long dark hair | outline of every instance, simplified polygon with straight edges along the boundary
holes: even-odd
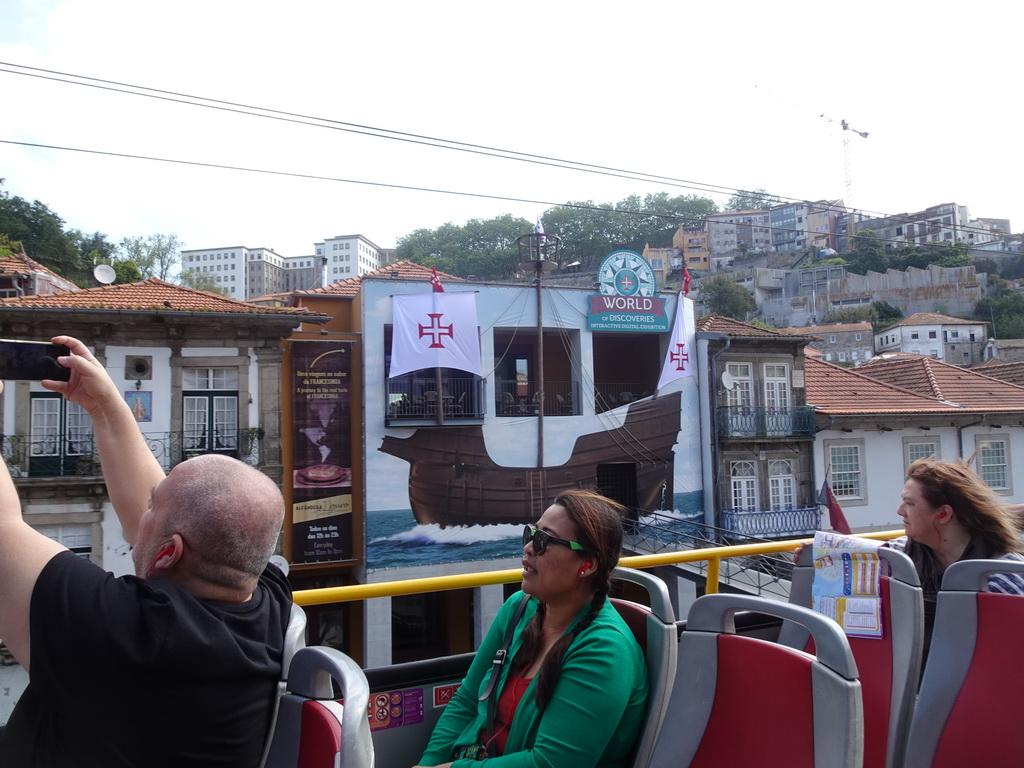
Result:
[[[552,503],[565,509],[577,532],[577,539],[587,550],[579,555],[593,560],[595,565],[594,582],[596,589],[589,610],[571,630],[563,635],[552,647],[538,670],[536,684],[536,700],[538,709],[542,711],[550,700],[559,677],[564,653],[575,638],[591,624],[602,608],[611,589],[611,575],[621,553],[623,534],[622,518],[626,510],[622,505],[594,491],[586,490],[568,490],[556,497]],[[524,631],[523,645],[515,660],[512,672],[516,674],[530,665],[542,647],[545,607],[543,602],[534,617]]]

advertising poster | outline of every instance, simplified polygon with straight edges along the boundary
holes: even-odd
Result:
[[[293,346],[294,453],[293,457],[292,562],[296,564],[329,563],[353,559],[353,541],[351,471],[352,464],[350,379],[352,342],[296,341]]]

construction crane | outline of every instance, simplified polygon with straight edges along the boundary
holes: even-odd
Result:
[[[849,148],[849,134],[852,132],[865,139],[869,136],[868,132],[855,129],[851,127],[847,120],[843,119],[837,121],[824,114],[819,115],[831,123],[838,124],[842,130],[844,154],[845,184],[845,204],[849,212],[848,219],[848,237],[852,238],[854,233],[855,220],[855,214],[852,203],[852,183]]]

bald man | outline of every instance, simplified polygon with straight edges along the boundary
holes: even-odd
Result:
[[[0,738],[0,768],[75,766],[103,768],[152,768],[193,765],[251,768],[258,766],[272,711],[291,606],[289,585],[281,572],[269,564],[282,525],[284,508],[280,491],[268,477],[237,460],[220,455],[203,455],[175,466],[166,478],[113,381],[80,341],[64,336],[54,338],[73,352],[59,362],[72,370],[70,381],[43,383],[89,411],[110,497],[132,551],[136,575],[117,578],[35,531],[21,519],[19,499],[5,464],[0,465],[0,635],[31,679]]]

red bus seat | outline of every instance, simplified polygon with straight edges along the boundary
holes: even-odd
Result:
[[[864,768],[894,768],[900,764],[912,715],[920,674],[924,625],[922,592],[917,572],[910,558],[897,550],[881,548],[878,556],[889,565],[889,575],[880,577],[883,635],[879,638],[847,636],[859,672],[864,712]],[[790,603],[810,608],[811,604],[811,589],[814,570],[812,546],[805,546],[796,561],[791,582]],[[791,622],[784,622],[779,637],[780,644],[814,653],[814,644],[805,628]]]
[[[757,597],[737,594],[710,594],[696,599],[689,612],[686,629],[680,637],[677,671],[667,712],[649,766],[653,768],[695,768],[754,765],[793,768],[820,766],[860,768],[863,755],[863,717],[857,670],[845,636],[836,623],[806,608]],[[806,625],[816,642],[817,656],[765,640],[735,634],[735,613],[749,610]]]
[[[664,718],[676,672],[677,648],[677,631],[674,612],[667,586],[660,578],[646,572],[617,566],[612,575],[613,579],[630,582],[644,587],[648,594],[650,607],[617,598],[611,598],[612,603],[630,628],[644,652],[648,673],[649,690],[647,712],[634,755],[635,765],[644,765],[650,758]]]
[[[1024,562],[1003,560],[970,560],[954,563],[945,571],[938,597],[931,646],[907,743],[904,765],[908,768],[949,768],[974,765],[989,768],[1021,765],[1024,753],[1024,703],[1019,694],[1024,685],[1024,664],[1021,660],[1021,642],[1024,637],[1024,596],[988,593],[988,577],[994,573],[1024,573]]]
[[[374,768],[374,755],[368,719],[369,688],[364,674],[357,664],[340,651],[325,647],[315,646],[300,649],[291,661],[287,693],[281,698],[274,735],[265,768]],[[334,700],[336,695],[332,681],[338,686],[343,704]]]

